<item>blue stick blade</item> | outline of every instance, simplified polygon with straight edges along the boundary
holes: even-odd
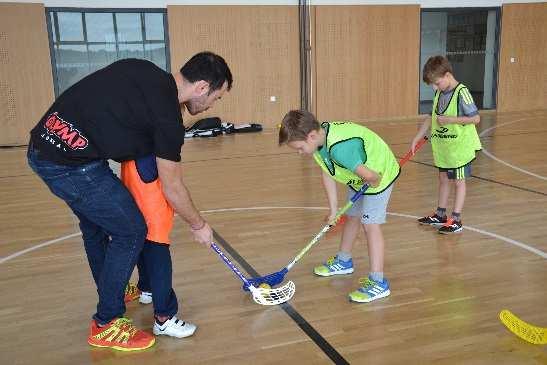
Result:
[[[248,279],[248,282],[252,285],[258,288],[262,284],[267,283],[271,288],[283,282],[285,276],[288,271],[285,267],[284,269],[274,273],[265,276],[253,278]],[[249,287],[244,284],[242,289],[249,292]]]

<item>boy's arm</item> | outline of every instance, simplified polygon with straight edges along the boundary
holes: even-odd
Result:
[[[477,114],[473,116],[460,116],[456,117],[450,116],[439,116],[437,117],[437,121],[440,125],[451,124],[463,124],[461,125],[470,124],[478,124],[480,121],[480,116],[481,115]]]
[[[333,220],[336,214],[338,206],[337,197],[337,191],[336,182],[329,176],[327,172],[322,171],[322,181],[326,192],[329,205],[329,209],[330,211],[329,215],[327,219],[329,222]]]
[[[355,170],[355,174],[356,174],[363,179],[365,183],[369,183],[371,187],[375,187],[379,186],[382,177],[381,174],[380,174],[369,169],[363,165],[358,165]]]
[[[459,109],[463,115],[453,116],[449,117],[445,116],[438,116],[437,120],[440,125],[451,124],[472,124],[477,125],[480,121],[480,117],[477,106],[475,104],[472,96],[469,90],[465,87],[460,90],[458,97],[458,105]]]
[[[201,216],[199,212],[195,207],[193,203],[189,192],[183,182],[182,163],[176,162],[156,157],[158,172],[162,187],[163,192],[167,200],[174,209],[179,215],[184,220],[189,224],[195,240],[203,244],[208,245],[212,242],[212,230],[205,220]]]
[[[411,151],[415,152],[418,142],[423,139],[430,129],[432,121],[431,120],[431,116],[428,115],[424,120],[418,131],[411,144]]]

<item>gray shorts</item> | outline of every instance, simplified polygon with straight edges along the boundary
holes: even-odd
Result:
[[[365,195],[358,200],[345,214],[351,217],[360,216],[362,224],[382,224],[386,222],[387,207],[389,202],[390,197],[393,187],[393,183],[391,186],[379,194],[373,195]],[[348,202],[355,193],[355,191],[348,187]]]

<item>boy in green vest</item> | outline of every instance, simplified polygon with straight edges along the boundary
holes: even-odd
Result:
[[[350,300],[357,302],[370,302],[390,295],[389,281],[384,277],[384,240],[380,224],[385,223],[387,207],[394,182],[400,173],[399,165],[392,152],[385,142],[377,135],[365,127],[350,122],[342,121],[327,122],[320,124],[311,113],[301,110],[292,110],[283,118],[279,133],[279,145],[286,144],[300,154],[312,155],[323,171],[322,180],[327,195],[330,211],[328,218],[329,222],[335,218],[338,204],[337,200],[336,181],[348,186],[348,199],[366,183],[370,184],[363,197],[357,201],[347,213],[348,219],[344,226],[339,252],[321,265],[314,268],[314,274],[321,276],[328,276],[350,274],[354,271],[351,252],[353,244],[358,234],[359,226],[363,226],[368,245],[370,271],[367,277],[360,279],[360,287],[349,294]]]
[[[442,56],[435,56],[428,59],[423,69],[423,81],[432,86],[435,92],[431,117],[426,118],[412,142],[412,150],[414,151],[416,145],[431,128],[431,143],[435,165],[439,170],[439,189],[437,210],[431,215],[417,219],[420,224],[439,227],[438,232],[444,234],[458,233],[462,231],[461,215],[466,193],[466,178],[471,177],[471,163],[475,158],[476,152],[482,148],[475,126],[481,121],[477,108],[467,87],[459,82],[454,78],[452,68],[448,60]],[[447,218],[446,212],[449,194],[455,184],[455,197],[454,208],[450,218]]]

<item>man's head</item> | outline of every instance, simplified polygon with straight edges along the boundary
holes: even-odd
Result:
[[[454,80],[452,67],[446,57],[440,56],[435,56],[429,58],[423,68],[423,81],[427,84],[432,86],[436,90],[444,91],[449,90]]]
[[[291,148],[297,150],[299,154],[313,154],[324,142],[324,135],[322,134],[320,125],[312,113],[302,110],[292,110],[286,114],[282,121],[279,133],[279,145],[286,144]]]
[[[184,80],[184,90],[179,90],[179,100],[186,108],[191,115],[195,115],[208,109],[213,105],[215,101],[221,98],[225,92],[231,89],[233,80],[231,72],[225,61],[222,57],[211,52],[202,52],[195,55],[182,66],[180,73]]]

